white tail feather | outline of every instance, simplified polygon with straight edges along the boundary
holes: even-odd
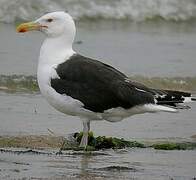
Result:
[[[160,105],[152,104],[148,104],[144,105],[145,107],[148,111],[149,112],[158,112],[162,111],[167,112],[174,112],[172,113],[177,112],[179,112],[175,109],[170,107]]]
[[[191,96],[192,97],[184,97],[184,101],[182,102],[186,103],[195,101],[196,98]]]
[[[184,97],[184,99],[183,103],[192,102],[192,97]]]

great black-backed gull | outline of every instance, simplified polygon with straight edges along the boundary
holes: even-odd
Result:
[[[46,38],[41,47],[37,74],[39,87],[42,94],[54,108],[63,113],[74,116],[79,116],[83,122],[83,136],[80,143],[80,147],[86,147],[88,143],[88,133],[90,129],[90,120],[104,120],[112,122],[120,121],[124,118],[137,114],[149,112],[157,112],[161,111],[172,112],[176,112],[178,108],[188,107],[179,104],[189,101],[195,100],[190,93],[165,90],[158,90],[149,88],[139,83],[131,81],[127,76],[109,65],[104,63],[81,55],[75,52],[72,47],[76,31],[75,24],[71,16],[64,12],[60,11],[46,14],[35,21],[22,24],[17,27],[17,32],[25,32],[33,30],[37,30],[46,34]]]

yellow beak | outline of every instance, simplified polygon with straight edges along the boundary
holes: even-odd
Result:
[[[16,30],[18,33],[22,33],[35,30],[40,30],[41,27],[44,27],[38,23],[34,22],[26,22],[28,23],[23,23],[19,25],[16,29]]]

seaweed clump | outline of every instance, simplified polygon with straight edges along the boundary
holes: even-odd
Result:
[[[141,148],[145,148],[145,145],[136,141],[128,141],[122,138],[100,136],[96,137],[94,137],[93,132],[89,132],[88,143],[87,150],[92,150],[109,149],[115,149],[132,148],[136,147]],[[83,133],[81,132],[79,133],[75,133],[74,136],[75,137],[77,142],[79,143],[81,140]]]

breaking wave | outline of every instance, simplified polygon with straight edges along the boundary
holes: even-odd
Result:
[[[55,0],[57,1],[49,0],[0,0],[0,21],[7,23],[12,23],[18,20],[31,20],[41,15],[46,12],[59,10],[63,10],[67,11],[76,19],[102,19],[121,20],[125,19],[133,21],[142,21],[150,19],[156,19],[158,18],[166,20],[185,21],[196,18],[196,0],[106,0],[67,0]]]
[[[196,77],[173,77],[169,78],[157,77],[150,77],[138,76],[134,76],[129,79],[145,84],[149,87],[160,89],[164,89],[179,90],[183,91],[196,92]],[[13,93],[39,93],[39,89],[37,83],[36,76],[15,75],[0,75],[0,92]]]

